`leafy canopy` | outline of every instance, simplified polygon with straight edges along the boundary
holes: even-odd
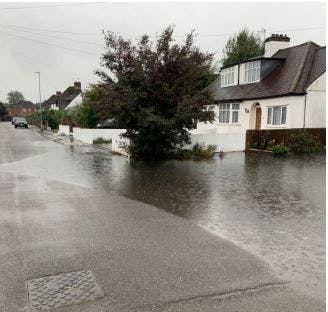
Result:
[[[24,97],[22,93],[18,91],[10,91],[9,93],[8,91],[7,97],[7,101],[9,105],[10,106],[11,106],[17,103],[21,100],[24,100]]]
[[[209,79],[211,68],[212,54],[201,52],[194,44],[194,37],[193,33],[188,34],[183,44],[175,44],[173,38],[174,27],[167,27],[155,42],[151,44],[149,36],[145,35],[135,44],[111,32],[105,33],[105,39],[108,50],[101,58],[101,65],[105,68],[96,72],[103,81],[86,95],[86,101],[93,106],[98,117],[115,118],[120,125],[127,130],[125,136],[130,139],[130,153],[135,159],[151,160],[166,159],[180,146],[190,142],[190,136],[188,130],[196,128],[198,120],[203,121],[211,121],[214,117],[212,112],[205,110],[204,106],[214,103],[210,94],[203,89]]]
[[[8,112],[6,107],[1,101],[0,103],[0,118],[8,114]]]
[[[230,37],[227,42],[223,51],[223,57],[221,61],[222,65],[224,66],[244,61],[250,58],[262,55],[264,52],[264,44],[260,37],[256,35],[252,32],[250,32],[245,28],[238,33]]]

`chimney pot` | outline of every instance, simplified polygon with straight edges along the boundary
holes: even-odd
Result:
[[[81,82],[79,82],[75,81],[74,83],[74,87],[77,89],[81,90]]]
[[[61,95],[61,91],[57,91],[56,94],[57,96]]]
[[[284,49],[289,47],[290,38],[285,34],[272,34],[270,37],[266,38],[265,43],[265,57],[270,57],[274,55],[278,50]]]

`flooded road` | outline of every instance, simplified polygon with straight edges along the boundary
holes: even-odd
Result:
[[[170,161],[160,164],[147,165],[138,163],[129,163],[126,158],[109,154],[108,152],[94,147],[80,146],[82,147],[71,147],[71,157],[77,165],[90,174],[98,186],[108,191],[114,191],[137,200],[151,204],[193,221],[210,231],[231,241],[262,258],[269,263],[278,276],[291,282],[298,288],[317,297],[323,298],[325,290],[325,159],[322,155],[314,158],[275,158],[270,155],[257,153],[226,153],[223,158],[216,157],[212,160],[203,162],[187,161]]]

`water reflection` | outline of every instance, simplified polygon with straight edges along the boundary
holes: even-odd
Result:
[[[209,161],[202,162],[188,161],[169,161],[164,163],[147,165],[140,163],[130,163],[126,158],[109,154],[109,152],[89,147],[75,148],[74,157],[78,165],[89,173],[97,187],[109,192],[114,191],[137,200],[154,205],[177,215],[194,221],[209,230],[232,241],[258,255],[271,264],[283,278],[299,281],[318,293],[324,291],[325,259],[325,156],[294,158],[275,158],[268,154],[248,153],[229,153]]]

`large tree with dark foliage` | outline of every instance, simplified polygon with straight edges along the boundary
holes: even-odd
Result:
[[[250,32],[245,28],[238,33],[230,37],[227,42],[223,51],[223,57],[221,61],[222,65],[224,66],[244,61],[250,58],[262,55],[264,52],[264,46],[263,42],[260,37],[252,32]]]
[[[6,107],[1,101],[0,103],[0,118],[8,114],[8,112]]]
[[[11,106],[17,103],[21,100],[24,100],[24,97],[22,93],[18,91],[10,91],[9,93],[8,91],[7,97],[7,101],[9,106]]]
[[[205,106],[214,103],[209,93],[203,89],[211,69],[212,54],[201,52],[194,44],[193,33],[188,34],[182,44],[173,43],[173,27],[168,27],[163,32],[153,45],[146,34],[135,44],[128,40],[109,32],[105,34],[105,39],[108,50],[102,57],[101,64],[106,69],[97,71],[102,80],[96,90],[92,90],[91,96],[86,95],[86,101],[107,111],[109,117],[115,118],[120,125],[126,129],[126,137],[130,139],[130,153],[134,159],[151,160],[167,159],[178,147],[190,142],[190,136],[188,130],[196,128],[197,121],[209,121],[214,118],[213,113],[205,109]],[[100,113],[95,106],[98,117]]]

